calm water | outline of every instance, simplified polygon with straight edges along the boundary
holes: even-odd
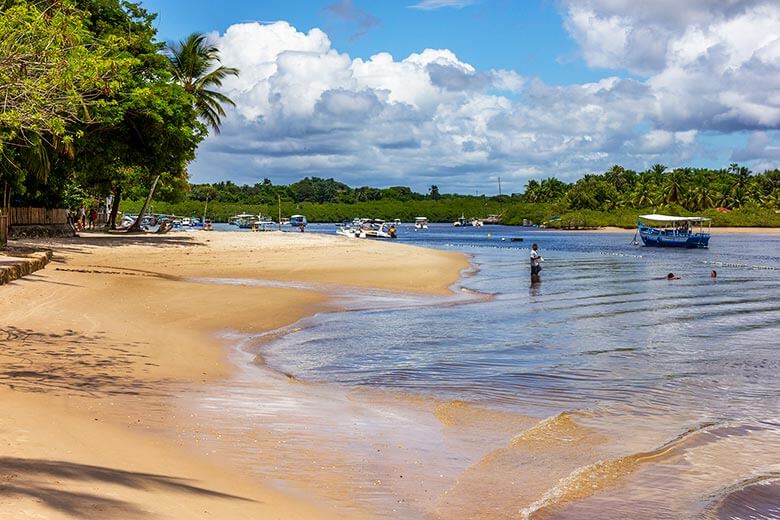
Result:
[[[477,270],[458,285],[493,297],[443,305],[417,299],[356,297],[350,303],[354,311],[316,315],[261,349],[266,366],[338,396],[311,406],[312,394],[285,391],[273,398],[294,401],[282,410],[258,412],[257,402],[241,405],[245,413],[259,415],[293,444],[316,416],[340,462],[349,467],[355,495],[374,505],[381,515],[415,518],[780,518],[780,239],[768,235],[714,235],[710,250],[658,250],[631,245],[633,233],[570,233],[492,226],[475,229],[436,225],[421,233],[403,225],[400,242],[469,253]],[[529,284],[528,247],[536,241],[544,258],[541,284]],[[377,493],[367,482],[405,470],[412,484],[394,484]],[[405,449],[380,456],[371,455],[378,437]],[[308,231],[333,233],[334,226],[310,226]],[[680,281],[663,280],[668,271],[681,276]],[[409,395],[435,404],[422,406]],[[438,474],[443,483],[429,484]]]

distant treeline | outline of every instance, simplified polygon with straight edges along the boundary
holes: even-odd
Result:
[[[205,209],[207,218],[220,222],[237,213],[257,213],[277,217],[280,208],[283,217],[302,212],[313,222],[336,222],[366,217],[411,221],[417,216],[426,216],[433,222],[450,222],[463,215],[469,218],[483,218],[493,214],[501,215],[503,224],[517,225],[527,221],[565,227],[588,227],[612,225],[631,227],[635,225],[637,213],[665,212],[677,214],[701,214],[713,217],[716,225],[755,226],[780,226],[780,216],[774,211],[780,209],[780,170],[775,169],[755,175],[747,168],[734,164],[720,170],[684,168],[668,170],[664,165],[655,165],[642,173],[616,166],[602,174],[588,174],[571,184],[553,177],[528,181],[522,193],[497,196],[477,196],[441,193],[435,184],[424,195],[404,186],[385,188],[360,187],[352,188],[333,179],[307,178],[289,185],[274,185],[267,179],[260,183],[240,186],[230,182],[192,185],[186,199],[178,202],[156,202],[154,212],[202,216]],[[126,201],[122,210],[132,213],[140,208],[140,201]]]

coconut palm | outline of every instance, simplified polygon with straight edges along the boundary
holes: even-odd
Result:
[[[692,209],[700,211],[712,208],[715,204],[716,194],[708,185],[701,185],[694,188],[691,192],[691,205]]]
[[[780,210],[780,188],[777,188],[763,198],[762,201],[766,207],[775,210]]]
[[[221,118],[225,116],[223,105],[236,106],[230,98],[214,89],[221,86],[224,79],[229,76],[238,76],[238,69],[221,65],[219,49],[208,42],[205,35],[198,33],[192,33],[186,39],[168,47],[167,52],[175,78],[193,98],[193,105],[199,116],[217,135],[220,130]],[[151,188],[135,222],[129,229],[133,231],[140,230],[140,224],[147,208],[151,201],[161,176],[159,173],[153,181]]]
[[[679,204],[684,201],[686,189],[686,179],[688,172],[686,169],[678,169],[673,170],[667,174],[663,184],[663,200],[668,204]]]
[[[173,72],[176,78],[180,83],[194,98],[194,105],[199,115],[215,132],[219,133],[221,122],[221,118],[225,116],[224,105],[236,106],[230,98],[214,89],[221,86],[224,79],[230,76],[238,76],[239,72],[236,68],[221,66],[220,50],[208,42],[205,35],[198,33],[192,33],[186,39],[168,47],[167,52],[173,68]]]

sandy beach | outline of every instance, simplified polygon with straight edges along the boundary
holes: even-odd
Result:
[[[254,333],[277,329],[319,311],[333,308],[327,289],[335,287],[371,288],[427,294],[445,294],[468,264],[465,256],[401,245],[297,233],[211,233],[195,232],[156,236],[119,236],[95,233],[77,239],[24,244],[53,249],[53,261],[46,269],[0,288],[0,367],[0,396],[5,408],[0,420],[0,518],[263,518],[344,518],[344,513],[303,494],[285,493],[232,469],[185,439],[173,440],[183,428],[171,408],[171,397],[229,376],[234,371],[218,333],[225,330]],[[202,279],[215,277],[307,283],[306,288],[206,284]]]

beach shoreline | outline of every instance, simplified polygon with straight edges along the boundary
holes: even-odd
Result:
[[[7,410],[0,422],[0,443],[4,465],[0,465],[0,516],[62,518],[134,517],[191,518],[214,514],[220,518],[338,518],[344,513],[300,494],[281,493],[209,458],[209,452],[198,452],[170,401],[183,392],[224,380],[234,372],[217,332],[230,330],[253,335],[278,329],[318,312],[334,309],[330,295],[316,285],[443,295],[469,265],[464,255],[402,245],[351,240],[312,234],[270,233],[265,234],[192,232],[165,236],[118,236],[96,233],[72,240],[37,241],[33,244],[54,250],[54,262],[42,271],[1,288],[0,312],[6,347],[0,356],[6,375],[0,381],[0,393]],[[303,282],[307,287],[224,285],[202,282],[207,277]]]

